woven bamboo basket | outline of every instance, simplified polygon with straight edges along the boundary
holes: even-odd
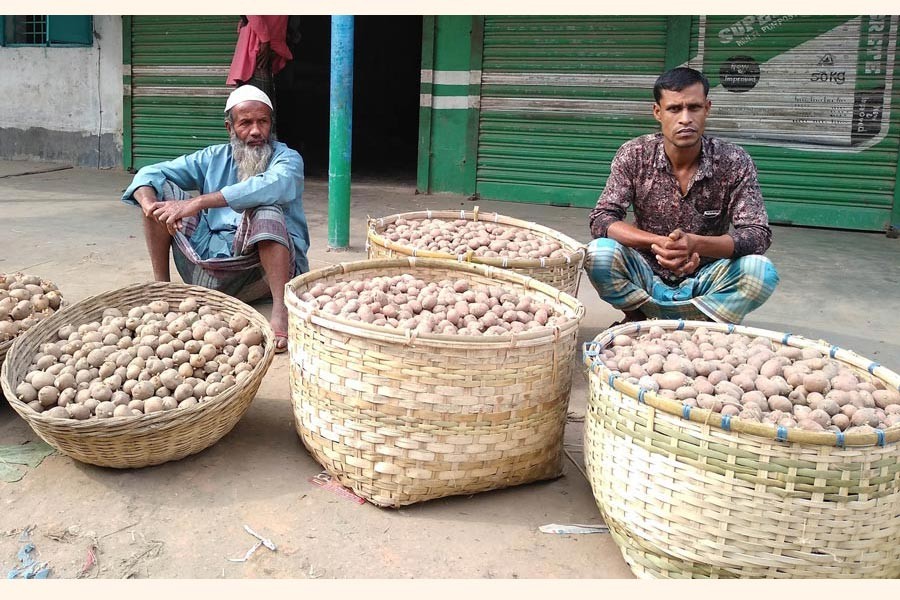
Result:
[[[23,334],[19,334],[21,335],[13,339],[0,343],[0,366],[4,361],[5,357],[15,341]],[[56,312],[63,309],[67,304],[67,303],[61,291],[57,289],[60,295],[61,301],[60,306]]]
[[[215,443],[233,428],[249,407],[274,356],[274,333],[265,318],[248,305],[222,293],[202,287],[171,283],[150,283],[135,285],[89,297],[60,311],[37,325],[15,341],[0,372],[0,383],[9,403],[42,439],[62,453],[82,462],[105,467],[134,468],[149,466],[180,459],[199,452]],[[24,379],[33,357],[42,344],[52,340],[56,331],[63,325],[77,325],[100,320],[104,309],[111,307],[125,309],[155,300],[163,300],[177,303],[188,297],[197,298],[200,304],[210,306],[224,315],[242,314],[264,333],[264,357],[253,369],[249,377],[206,402],[184,409],[170,410],[137,417],[118,417],[80,421],[50,418],[35,412],[15,397],[14,390]]]
[[[493,213],[482,213],[476,206],[474,211],[435,211],[429,210],[397,214],[368,221],[367,249],[369,258],[400,258],[412,256],[468,262],[504,268],[538,280],[573,296],[577,295],[581,271],[586,254],[585,245],[553,229],[534,223]],[[547,239],[558,242],[567,253],[565,257],[535,259],[476,256],[471,252],[461,255],[421,250],[389,240],[381,235],[386,226],[401,218],[408,219],[462,219],[498,223],[522,228]]]
[[[286,294],[289,318],[290,379],[296,429],[305,446],[329,473],[360,496],[377,505],[395,507],[451,495],[468,494],[557,477],[561,474],[563,433],[570,389],[578,326],[585,309],[575,298],[534,279],[493,267],[430,259],[409,258],[362,261],[342,264],[298,276],[288,284]],[[559,328],[546,327],[515,335],[485,337],[426,334],[412,336],[398,330],[347,320],[317,311],[298,297],[318,281],[327,283],[407,273],[431,280],[464,278],[475,284],[497,285],[535,296],[571,318]]]
[[[821,342],[760,329],[703,322],[662,320],[627,324],[608,330],[584,347],[583,359],[589,369],[590,397],[585,423],[585,451],[587,471],[597,504],[627,563],[638,577],[703,578],[900,577],[900,428],[894,427],[879,434],[811,432],[729,418],[639,389],[606,369],[596,355],[618,334],[632,334],[655,324],[668,330],[705,328],[770,339],[777,344],[816,349],[848,365],[865,377],[881,379],[886,385],[900,387],[900,375],[854,353]]]

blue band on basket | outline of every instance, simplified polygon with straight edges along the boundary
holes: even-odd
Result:
[[[730,431],[731,425],[731,418],[733,418],[729,415],[723,415],[721,421],[721,428],[727,431]]]
[[[867,369],[870,374],[875,374],[873,373],[875,369],[881,366],[880,364],[876,362],[872,362],[867,368]]]
[[[787,439],[788,431],[786,427],[782,426],[778,426],[776,432],[776,439],[780,441],[786,441]]]
[[[842,432],[836,432],[836,446],[839,447],[844,447],[845,443],[845,434]]]
[[[836,352],[841,349],[840,348],[836,346],[832,346],[829,352],[829,354],[830,358],[834,358],[836,354]]]
[[[610,387],[614,387],[614,380],[616,379],[616,375],[614,373],[610,373],[609,377],[608,378],[608,384]]]
[[[682,415],[684,419],[690,419],[690,416],[692,407],[688,405],[684,405],[683,408]]]
[[[886,440],[884,431],[880,429],[876,429],[876,433],[878,437],[878,442],[877,442],[879,446],[885,446]]]
[[[727,331],[728,335],[729,334],[733,333],[735,326],[734,324],[728,324]]]
[[[643,388],[639,388],[639,390],[638,399],[640,403],[645,403],[644,397],[646,392],[647,392],[647,389]]]
[[[641,327],[640,323],[637,323],[635,333],[640,333]]]
[[[782,339],[782,345],[787,345],[789,339],[792,335],[792,333],[788,333],[790,332],[786,333],[785,333]]]
[[[685,324],[684,320],[679,320],[676,329],[676,331],[684,330]]]

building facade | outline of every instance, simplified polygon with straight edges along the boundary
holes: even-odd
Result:
[[[402,47],[404,56],[421,48],[421,71],[378,72],[364,97],[358,84],[355,112],[378,105],[377,120],[402,138],[410,138],[409,168],[422,193],[448,192],[499,200],[591,207],[602,190],[616,149],[626,140],[658,129],[652,117],[652,84],[665,69],[684,64],[702,70],[710,80],[712,109],[707,132],[741,144],[754,158],[772,222],[881,232],[900,225],[900,69],[897,46],[898,16],[426,16],[388,37],[408,37],[412,43]],[[92,17],[47,17],[44,32],[22,32],[22,17],[6,17],[0,57],[0,157],[67,161],[80,166],[135,168],[226,140],[220,108],[229,90],[224,83],[237,35],[237,16],[96,16]],[[327,122],[322,73],[327,73],[327,23],[309,21],[306,39],[318,39],[317,64],[304,65],[313,51],[297,53],[292,95],[279,96],[278,114],[287,117],[315,92],[318,104],[303,104],[304,123]],[[357,53],[380,61],[399,62],[399,56],[371,55],[381,43],[375,35],[370,47],[357,44]],[[390,16],[369,28],[382,33]]]

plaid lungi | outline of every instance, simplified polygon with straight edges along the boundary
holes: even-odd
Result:
[[[720,259],[701,267],[690,277],[673,286],[667,284],[653,272],[649,264],[640,253],[609,238],[598,238],[589,243],[585,268],[593,285],[603,300],[620,310],[627,311],[639,310],[648,318],[706,320],[739,324],[748,313],[762,305],[772,294],[779,280],[776,269],[769,259],[760,255],[749,255],[734,259]]]
[[[201,218],[199,214],[182,220],[184,228],[173,236],[172,245],[174,262],[179,273],[185,283],[202,286],[220,291],[246,302],[250,302],[269,296],[271,292],[256,249],[259,242],[269,240],[278,242],[290,250],[291,277],[294,273],[295,251],[287,229],[282,208],[276,205],[260,207],[245,211],[234,235],[231,257],[202,258],[205,249],[194,247],[203,243],[198,234]],[[189,194],[168,180],[163,186],[161,201],[182,201],[190,198]]]

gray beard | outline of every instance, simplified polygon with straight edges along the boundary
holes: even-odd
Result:
[[[238,171],[238,177],[239,181],[243,181],[265,171],[273,153],[273,148],[270,137],[269,143],[259,147],[254,147],[250,146],[241,140],[232,132],[230,138],[233,155]]]

